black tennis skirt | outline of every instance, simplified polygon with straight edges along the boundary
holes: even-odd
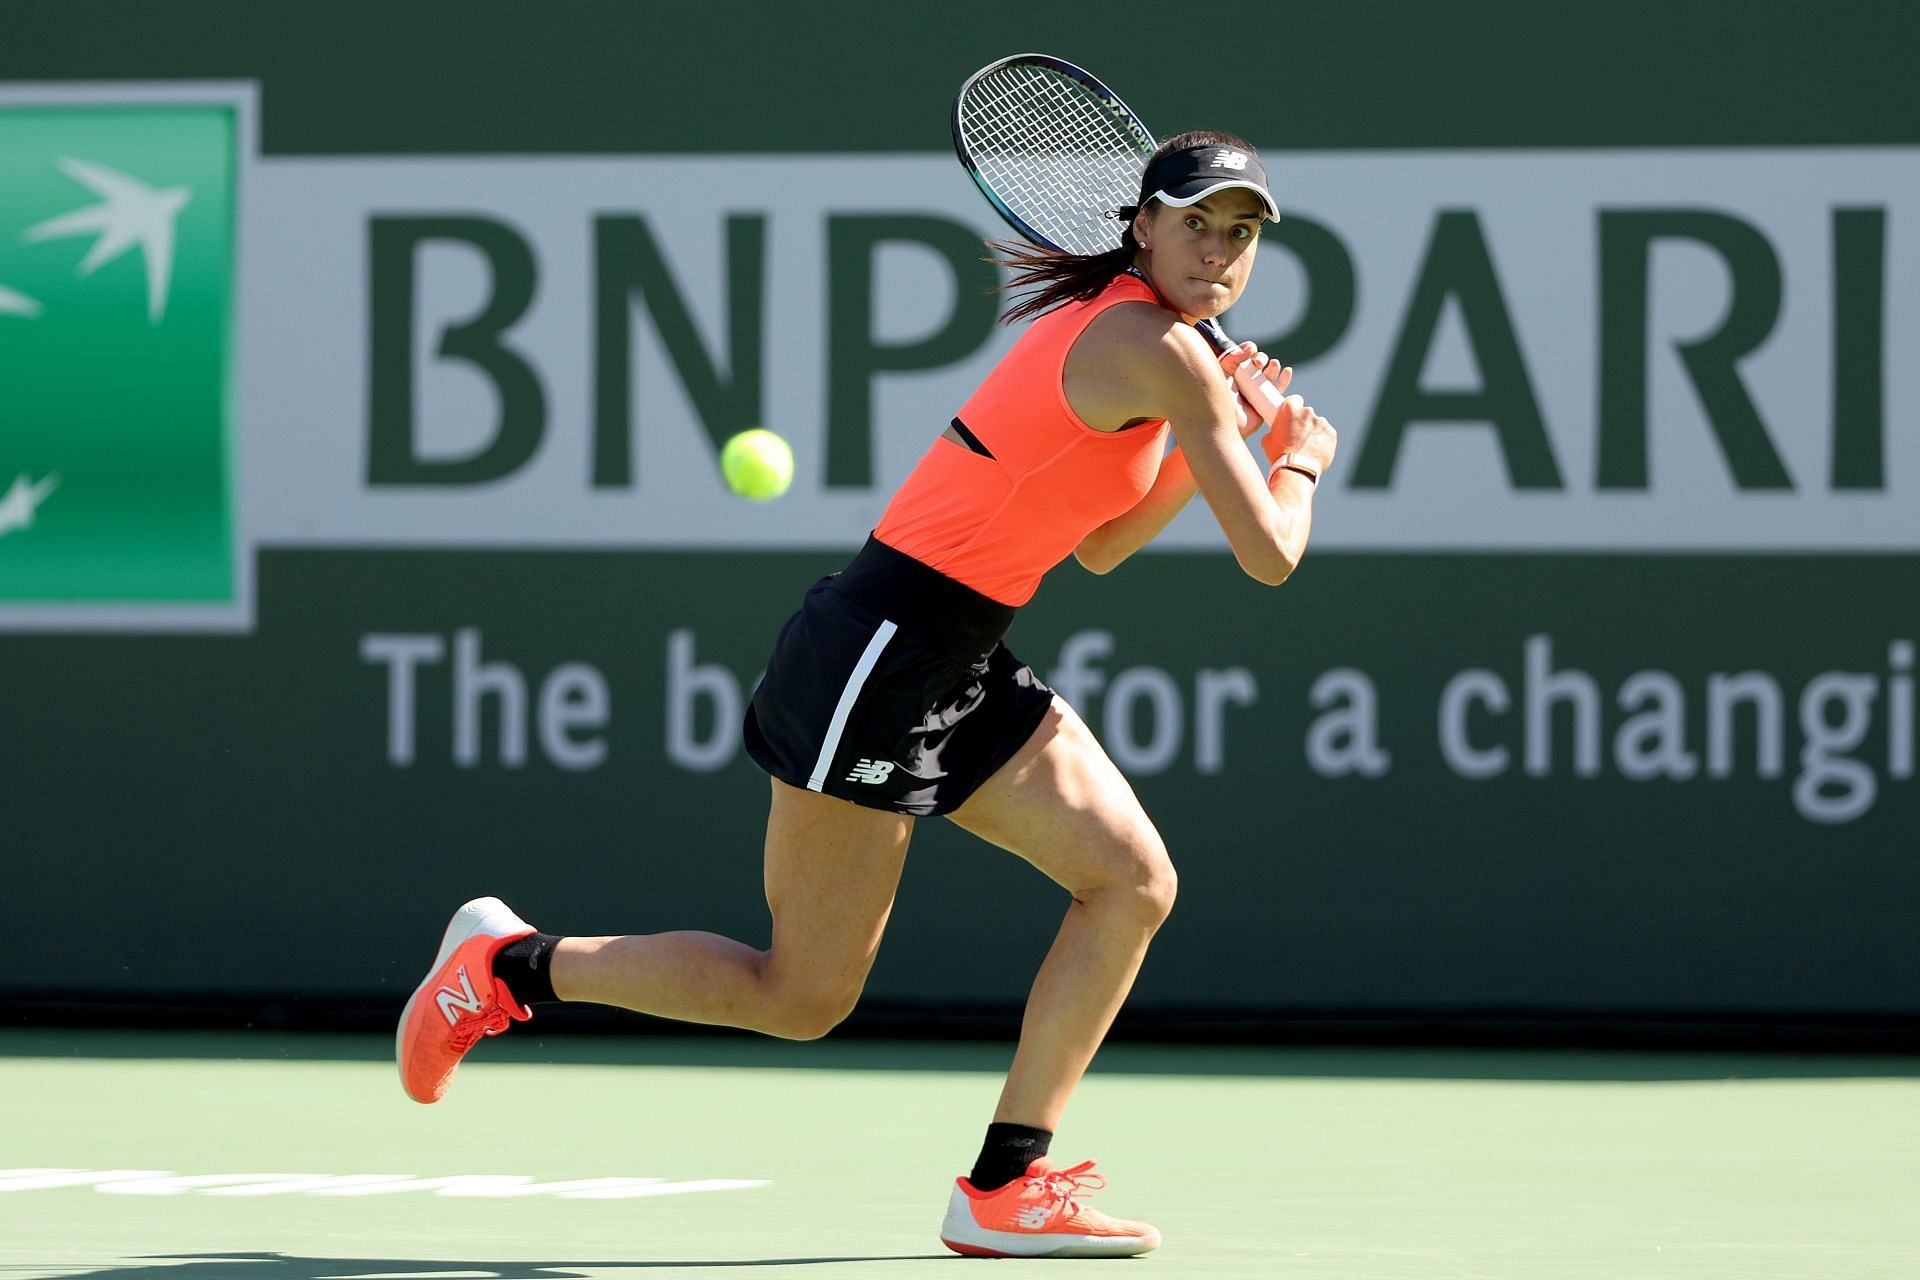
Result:
[[[744,722],[744,747],[759,767],[792,786],[828,794],[865,806],[919,817],[954,811],[1028,741],[1050,706],[1053,692],[1000,642],[1016,611],[870,537],[849,566],[816,582],[779,633],[764,679],[751,700]]]

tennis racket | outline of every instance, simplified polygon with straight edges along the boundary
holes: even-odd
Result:
[[[962,85],[953,104],[952,131],[957,157],[985,198],[1019,235],[1042,248],[1078,254],[1098,254],[1119,247],[1119,230],[1110,213],[1135,201],[1146,164],[1159,144],[1138,116],[1110,89],[1090,73],[1059,58],[1028,53],[1001,59],[972,74]],[[1235,381],[1251,405],[1271,425],[1282,399],[1276,388],[1244,362],[1235,373]],[[1195,327],[1222,356],[1236,348],[1216,321],[1197,321]]]

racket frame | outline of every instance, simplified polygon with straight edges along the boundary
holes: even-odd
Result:
[[[975,160],[965,138],[962,121],[962,107],[974,85],[983,78],[1014,64],[1038,66],[1079,84],[1104,103],[1124,131],[1149,144],[1140,154],[1142,170],[1157,145],[1154,135],[1137,114],[1114,91],[1089,72],[1063,59],[1039,53],[1023,53],[1001,58],[971,74],[955,95],[950,122],[956,157],[986,200],[1015,231],[1034,245],[1057,252],[1074,252],[1050,239],[1017,214],[996,191]],[[1136,191],[1119,195],[1116,207],[1129,204]]]

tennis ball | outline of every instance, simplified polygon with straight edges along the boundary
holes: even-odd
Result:
[[[780,436],[768,430],[756,428],[743,431],[731,437],[721,450],[721,468],[727,484],[736,494],[757,501],[771,500],[783,494],[790,485],[793,473],[793,459],[790,447]]]

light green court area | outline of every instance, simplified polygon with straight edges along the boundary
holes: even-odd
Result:
[[[453,1280],[750,1275],[815,1280],[1069,1269],[1228,1280],[1909,1279],[1920,1275],[1920,1060],[1898,1058],[1109,1046],[1082,1088],[1055,1148],[1068,1161],[1095,1156],[1112,1183],[1093,1204],[1159,1224],[1167,1242],[1157,1254],[1134,1261],[986,1262],[949,1256],[935,1238],[951,1179],[969,1163],[1011,1050],[1005,1045],[512,1035],[479,1047],[443,1103],[422,1108],[402,1096],[382,1037],[275,1033],[0,1032],[0,1257],[0,1276],[143,1280]],[[119,1170],[115,1191],[45,1182]],[[318,1175],[387,1175],[355,1195]],[[406,1180],[516,1174],[533,1181],[475,1184]],[[313,1175],[312,1182],[237,1182],[238,1175]],[[766,1185],[699,1189],[712,1180]]]

